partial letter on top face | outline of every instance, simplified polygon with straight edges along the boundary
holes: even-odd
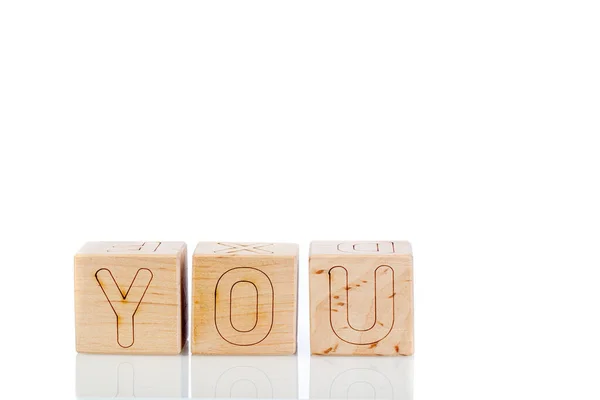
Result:
[[[338,242],[315,242],[311,243],[310,273],[311,352],[315,354],[332,355],[411,355],[413,351],[413,282],[412,251],[409,243],[400,241],[382,241],[360,242],[340,241]]]
[[[89,242],[75,256],[76,345],[78,352],[93,353],[168,354],[179,354],[185,339],[186,245],[182,242]]]
[[[200,242],[195,251],[193,261],[192,296],[193,300],[192,319],[192,340],[191,349],[193,354],[294,354],[296,349],[297,281],[298,246],[294,244],[263,243]]]

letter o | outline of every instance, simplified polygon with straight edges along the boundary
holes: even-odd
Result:
[[[215,291],[214,315],[216,328],[220,336],[228,343],[239,346],[251,346],[260,343],[268,336],[272,329],[274,314],[274,292],[272,283],[269,277],[261,270],[249,267],[236,267],[225,272],[217,281]],[[255,325],[249,330],[238,330],[233,322],[232,297],[234,287],[240,282],[247,282],[254,286],[256,297]]]

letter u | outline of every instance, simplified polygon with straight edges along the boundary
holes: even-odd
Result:
[[[393,328],[395,315],[394,270],[388,265],[381,265],[373,270],[373,284],[374,290],[372,298],[357,298],[358,294],[354,295],[352,301],[369,301],[371,312],[367,315],[361,315],[354,311],[351,303],[350,296],[352,289],[356,289],[361,284],[354,284],[349,281],[349,272],[344,266],[333,266],[329,271],[329,283],[330,321],[333,332],[342,340],[353,345],[369,345],[377,343],[386,337]],[[365,329],[359,329],[352,326],[351,320],[365,319],[372,315],[372,324]]]

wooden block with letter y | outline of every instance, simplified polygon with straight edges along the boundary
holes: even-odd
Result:
[[[75,293],[76,347],[78,352],[93,353],[168,354],[179,354],[186,339],[186,245],[182,242],[89,242],[75,255]]]
[[[296,244],[266,243],[200,242],[196,248],[193,259],[192,296],[192,333],[191,350],[193,354],[294,354],[296,350],[298,246]]]
[[[338,242],[311,242],[309,267],[310,278],[311,354],[334,355],[413,355],[413,270],[411,245],[407,242],[394,241],[364,242]]]

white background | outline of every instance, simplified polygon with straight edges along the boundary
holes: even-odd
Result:
[[[292,241],[302,246],[301,278],[305,284],[308,242],[315,239],[409,239],[415,253],[416,351],[414,361],[414,399],[600,398],[599,231],[600,5],[594,0],[418,1],[224,1],[205,2],[91,1],[0,1],[0,142],[2,277],[2,363],[8,370],[2,380],[2,397],[75,398],[75,370],[72,256],[86,240],[185,240],[192,249],[199,240]],[[308,342],[307,287],[301,286],[299,396],[308,397]]]

